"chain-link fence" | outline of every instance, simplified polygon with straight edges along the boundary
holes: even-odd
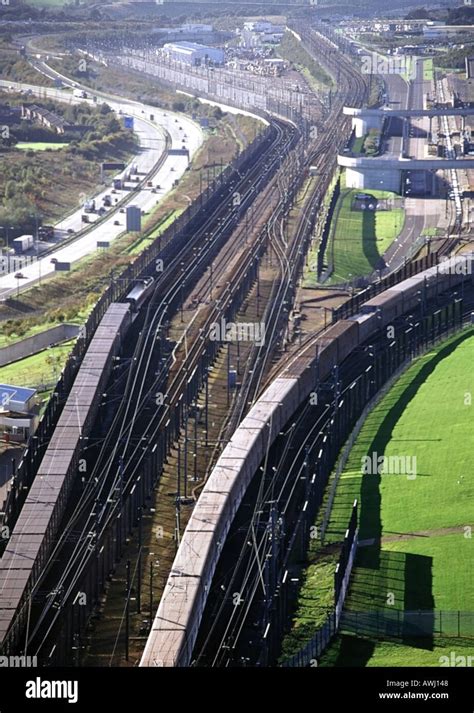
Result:
[[[342,632],[377,638],[429,638],[439,636],[458,638],[474,638],[474,611],[443,611],[421,610],[416,611],[400,610],[356,611],[344,610],[341,619],[340,628]]]

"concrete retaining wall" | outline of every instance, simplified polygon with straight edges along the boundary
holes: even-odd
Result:
[[[32,336],[11,344],[0,349],[0,367],[10,363],[32,355],[50,346],[76,337],[80,329],[78,325],[63,323]]]

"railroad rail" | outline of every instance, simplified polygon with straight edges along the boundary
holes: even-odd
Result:
[[[472,284],[472,275],[464,269],[471,256],[451,258],[442,273],[433,267],[387,290],[363,305],[360,313],[334,325],[302,347],[260,397],[244,419],[223,451],[206,484],[190,518],[169,576],[141,662],[140,666],[187,666],[192,662],[193,651],[214,573],[231,524],[256,471],[268,456],[269,449],[297,409],[317,387],[329,378],[334,368],[339,366],[368,340],[399,317],[420,306],[420,294],[424,304],[455,288],[461,289],[463,284]]]
[[[181,240],[180,246],[171,240],[159,254],[168,268],[153,285],[149,304],[128,373],[123,374],[126,384],[112,423],[97,453],[97,458],[73,511],[63,525],[59,538],[55,541],[55,529],[59,524],[60,512],[54,526],[48,529],[40,559],[34,558],[34,566],[20,596],[15,599],[0,598],[0,611],[9,610],[2,630],[4,649],[18,646],[19,636],[27,621],[32,624],[27,630],[26,647],[34,640],[39,652],[57,623],[58,615],[74,597],[89,561],[99,559],[104,573],[109,571],[116,553],[111,543],[115,531],[119,549],[125,539],[127,528],[136,513],[138,497],[141,505],[152,488],[151,472],[156,478],[170,445],[180,428],[183,407],[179,408],[179,400],[187,386],[188,376],[180,373],[168,391],[171,400],[161,410],[157,409],[151,421],[148,416],[150,401],[165,379],[171,362],[169,353],[157,375],[156,367],[165,352],[160,332],[165,327],[168,316],[180,302],[183,280],[183,264],[186,270],[186,285],[189,290],[199,275],[225,241],[242,213],[248,208],[261,185],[278,165],[282,154],[296,141],[297,133],[293,126],[274,121],[259,163],[250,160],[240,167],[239,175],[225,191],[223,182],[219,203],[192,236]],[[219,217],[221,222],[220,229],[197,252],[192,250]],[[8,594],[13,568],[8,555],[9,569],[4,569],[3,590]],[[242,200],[237,208],[227,202],[234,190],[240,190]],[[92,593],[88,590],[91,605],[96,602],[103,582],[103,578]],[[196,365],[202,357],[200,344],[195,344],[192,355]],[[68,564],[55,571],[61,554]],[[22,514],[28,506],[28,498],[16,524],[22,528]],[[261,173],[261,161],[268,161],[268,171]],[[72,646],[70,641],[57,650],[63,652]],[[50,589],[46,583],[50,576],[56,585]],[[138,442],[134,437],[134,429],[140,432]],[[148,441],[150,448],[143,449],[143,441]],[[50,595],[41,595],[45,585]],[[239,280],[248,275],[240,273],[236,276]],[[91,547],[91,531],[96,545]],[[95,336],[89,349],[95,349]],[[121,305],[128,312],[130,305]],[[15,550],[10,550],[14,560]]]

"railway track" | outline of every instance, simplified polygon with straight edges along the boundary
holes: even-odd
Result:
[[[262,464],[253,495],[247,496],[231,530],[214,576],[210,596],[194,651],[193,666],[258,666],[273,665],[278,654],[283,630],[290,620],[291,605],[288,601],[282,606],[284,583],[300,581],[309,528],[318,514],[317,538],[322,541],[325,531],[325,520],[331,508],[331,496],[327,491],[323,473],[330,474],[339,447],[333,435],[338,423],[353,423],[357,413],[356,402],[367,402],[374,397],[389,371],[383,356],[388,341],[381,331],[371,339],[370,345],[360,347],[318,391],[319,399],[317,406],[306,400],[280,434]],[[471,289],[463,307],[462,324],[469,324],[474,296]],[[400,319],[400,327],[411,332],[422,316],[413,314]],[[407,354],[417,354],[414,342],[407,344]],[[333,544],[331,553],[336,562],[338,551]],[[396,356],[404,364],[405,352]],[[235,593],[239,594],[239,606],[235,606]],[[326,608],[321,604],[322,615],[328,614]],[[341,526],[341,547],[345,528]],[[313,501],[308,504],[311,490]]]
[[[302,397],[292,385],[293,378],[303,377],[305,394],[311,377],[306,362],[320,361],[314,352],[314,335],[311,335],[293,360],[295,371],[285,370],[286,387],[266,395],[266,402],[253,410],[246,422],[228,445],[222,459],[212,474],[213,482],[202,511],[199,502],[193,515],[191,531],[186,531],[174,565],[174,576],[169,579],[141,665],[156,665],[155,661],[163,655],[166,665],[189,665],[192,648],[209,587],[203,587],[203,582],[209,582],[222,545],[227,536],[229,518],[234,516],[236,503],[255,471],[251,465],[263,461],[262,472],[268,471],[269,486],[266,490],[263,478],[259,478],[251,497],[246,504],[252,513],[251,526],[241,526],[243,533],[242,559],[232,546],[225,580],[217,580],[216,588],[226,593],[217,593],[217,600],[210,604],[208,622],[213,640],[211,656],[207,652],[197,661],[206,665],[232,665],[236,663],[236,642],[247,622],[252,619],[255,602],[266,607],[266,615],[258,621],[259,630],[265,639],[270,621],[271,598],[267,594],[267,587],[272,587],[275,575],[271,570],[271,561],[278,553],[277,533],[280,527],[280,508],[289,516],[293,489],[301,489],[301,473],[290,469],[293,478],[285,478],[283,486],[277,493],[271,465],[263,452],[271,437],[268,433],[278,433],[283,416],[289,409],[289,402]],[[334,456],[338,445],[333,438],[333,425],[344,402],[340,392],[339,377],[336,371],[332,386],[334,409],[330,415],[326,407],[316,427],[304,438],[303,449],[308,445],[314,447],[311,437],[317,430],[317,438],[321,437],[320,428],[325,424],[326,430],[321,445],[329,438]],[[340,366],[356,332],[361,344],[365,341],[352,322],[341,325],[341,353],[338,338],[323,340],[326,359],[323,373],[328,374],[328,361]],[[369,360],[368,368],[363,362],[361,376],[365,379],[364,386],[371,391],[373,376],[366,374],[374,368],[380,380],[382,372],[380,362],[373,361],[376,344],[356,352],[356,361],[359,365],[363,359]],[[357,97],[362,100],[364,88],[363,80],[352,82],[354,67],[346,68],[346,84],[352,90],[355,86]],[[226,600],[227,612],[224,616],[223,630],[217,634],[218,648],[214,648],[216,619],[221,615],[219,597]],[[321,164],[324,163],[324,147],[337,148],[338,132],[337,127],[324,146],[320,145]],[[274,241],[274,252],[281,246],[277,222],[269,224],[270,239]],[[245,587],[244,607],[235,606],[235,593],[242,593],[242,581]],[[256,394],[264,369],[250,369],[255,376]],[[204,511],[209,513],[205,533],[198,528]],[[344,409],[346,421],[354,415],[353,404],[348,408],[346,403]],[[201,533],[202,541],[193,546],[190,540],[195,532]],[[198,654],[208,641],[205,632],[196,649]],[[229,470],[229,461],[235,455],[240,465]],[[341,95],[338,100],[339,111],[349,99]],[[293,525],[291,518],[282,517],[290,532]],[[302,29],[301,36],[311,45],[312,38]],[[307,409],[299,422],[303,427],[309,416]],[[239,568],[239,581],[236,586],[233,573]],[[312,161],[318,160],[317,150],[308,158]],[[285,453],[291,460],[294,456],[285,445]],[[219,477],[230,482],[218,485]],[[371,327],[374,332],[376,321],[372,316]],[[252,563],[246,564],[248,552]],[[306,488],[310,482],[306,472]],[[181,589],[189,594],[189,598],[182,594]],[[347,389],[356,388],[349,382]],[[277,424],[271,424],[273,414]],[[272,308],[277,315],[278,305]],[[274,519],[272,509],[278,512]],[[247,394],[254,388],[251,383]],[[252,435],[246,436],[247,428]]]
[[[85,577],[100,543],[120,515],[124,501],[132,495],[148,453],[173,420],[178,433],[184,410],[189,406],[191,390],[195,394],[201,380],[200,365],[205,351],[201,340],[196,338],[188,348],[184,361],[167,348],[165,335],[169,319],[183,301],[185,292],[189,294],[207,266],[231,234],[241,216],[253,202],[254,197],[280,165],[282,157],[296,144],[297,130],[277,120],[273,120],[273,140],[263,153],[267,167],[261,172],[261,161],[252,166],[232,187],[242,198],[236,209],[228,209],[229,193],[225,197],[225,204],[213,212],[190,240],[174,256],[169,249],[165,273],[159,279],[145,315],[128,367],[120,370],[114,388],[121,391],[112,421],[99,445],[92,445],[95,463],[88,476],[69,519],[63,524],[62,532],[31,593],[29,600],[44,601],[35,607],[35,615],[30,624],[25,649],[42,657],[58,631],[61,615]],[[255,350],[252,360],[258,366],[245,379],[244,395],[233,412],[234,423],[238,423],[250,403],[256,398],[276,344],[284,339],[282,321],[285,316],[284,303],[293,290],[298,269],[299,240],[304,238],[308,212],[304,213],[289,251],[282,232],[282,219],[288,194],[296,188],[296,182],[283,192],[280,185],[281,208],[272,218],[265,233],[238,265],[226,293],[221,298],[219,305],[210,309],[203,333],[218,316],[235,308],[234,299],[249,271],[257,269],[261,252],[270,246],[279,260],[281,278],[275,286],[265,317],[270,325],[270,339],[263,348]],[[351,80],[352,71],[349,65],[339,71],[347,93],[335,101],[330,119],[335,122],[305,161],[323,167],[328,160],[333,162],[342,133],[347,127],[347,119],[339,116],[343,103],[363,101],[364,82]],[[310,203],[313,213],[326,188],[322,184]],[[155,396],[166,393],[165,402],[156,410]],[[96,545],[91,547],[91,531]],[[211,233],[219,220],[219,228]]]
[[[125,386],[109,430],[96,452],[95,463],[69,520],[65,523],[60,536],[31,594],[31,598],[44,589],[57,593],[55,597],[48,597],[30,628],[27,647],[42,657],[47,642],[57,624],[61,611],[73,595],[94,554],[90,547],[90,527],[94,529],[96,541],[100,541],[120,513],[123,501],[135,487],[141,466],[147,454],[142,444],[152,444],[169,421],[176,416],[176,406],[186,392],[189,374],[202,356],[202,346],[197,340],[189,351],[186,367],[178,371],[170,384],[166,383],[173,361],[173,353],[164,356],[164,334],[169,316],[178,306],[183,294],[183,284],[187,293],[232,230],[242,212],[248,208],[261,185],[269,178],[264,176],[278,165],[281,153],[289,149],[296,140],[297,133],[294,127],[275,121],[273,139],[263,154],[263,159],[272,165],[261,176],[261,162],[253,163],[240,181],[235,182],[234,190],[240,190],[242,200],[237,210],[224,203],[219,206],[178,254],[171,258],[163,278],[159,280],[149,304],[131,361],[131,367],[118,378]],[[166,391],[167,402],[149,418],[150,406],[159,390]],[[221,220],[219,228],[204,245],[199,246],[199,240],[217,221]],[[236,274],[236,281],[241,279],[242,271]]]

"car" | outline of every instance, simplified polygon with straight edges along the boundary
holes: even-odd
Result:
[[[170,171],[174,172],[175,170],[174,166],[173,165],[170,169]]]
[[[118,226],[120,225],[120,221],[119,220],[115,220],[114,222],[114,226]]]
[[[22,272],[18,272],[14,274],[15,279],[26,279]]]
[[[161,185],[159,184],[157,184],[156,187],[157,190],[161,190]]]
[[[120,214],[121,213],[125,213],[125,207],[124,209],[123,207],[119,209]]]
[[[71,228],[69,228],[68,230],[67,228],[67,233],[70,234],[70,235],[75,233],[75,230]]]
[[[56,258],[51,258],[50,263],[52,264],[56,264],[58,261],[58,259]]]

